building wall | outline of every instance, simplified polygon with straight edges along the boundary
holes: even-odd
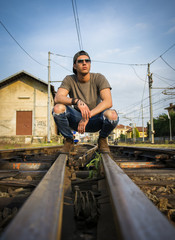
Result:
[[[6,85],[0,88],[0,136],[16,136],[16,111],[32,111],[32,136],[47,136],[47,106],[48,98],[47,89],[47,85],[45,85],[36,80],[35,80],[28,76],[24,76],[26,77],[21,78]],[[51,115],[51,134],[55,134],[56,130],[55,129],[55,124]],[[53,107],[53,98],[51,93],[51,98],[52,104]]]

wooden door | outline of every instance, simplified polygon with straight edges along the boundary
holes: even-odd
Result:
[[[32,135],[32,111],[17,111],[16,114],[16,135]]]

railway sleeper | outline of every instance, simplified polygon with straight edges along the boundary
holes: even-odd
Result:
[[[68,161],[69,177],[70,181],[69,186],[65,193],[64,198],[63,216],[62,233],[62,240],[80,240],[84,239],[95,240],[106,240],[106,238],[110,240],[117,239],[115,225],[114,221],[110,202],[110,198],[107,191],[106,182],[104,176],[103,168],[100,161],[99,163],[98,170],[91,166],[88,170],[86,163],[86,168],[84,165],[84,170],[80,168],[79,172],[76,168],[76,172],[70,165],[70,161]],[[88,160],[90,162],[93,158]]]

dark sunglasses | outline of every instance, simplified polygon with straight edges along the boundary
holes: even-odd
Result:
[[[78,58],[77,63],[83,63],[85,60],[86,63],[90,63],[92,61],[89,59],[79,59]]]

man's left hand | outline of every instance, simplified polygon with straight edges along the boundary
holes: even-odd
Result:
[[[79,123],[78,126],[78,133],[79,133],[83,134],[85,131],[86,126],[89,120],[90,119],[86,120],[82,118]]]

